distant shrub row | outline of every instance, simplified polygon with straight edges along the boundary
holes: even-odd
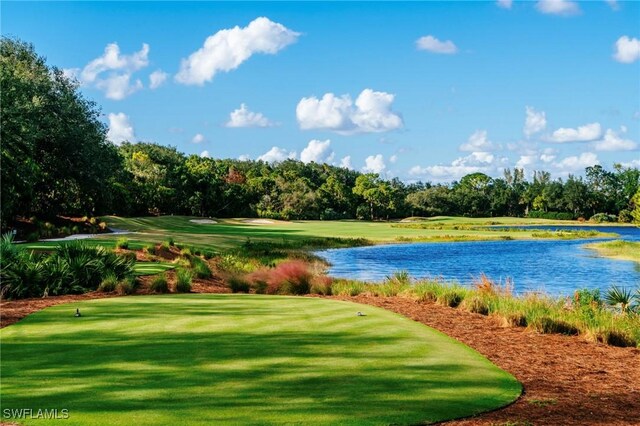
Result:
[[[526,215],[530,218],[536,218],[556,220],[572,220],[576,218],[572,213],[564,212],[548,212],[532,210]]]

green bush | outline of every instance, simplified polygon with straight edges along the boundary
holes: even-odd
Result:
[[[147,244],[142,250],[151,255],[155,255],[156,253],[156,245],[154,244]]]
[[[121,281],[116,285],[116,292],[121,295],[128,295],[133,294],[135,290],[135,286],[133,281],[126,279]]]
[[[617,216],[605,213],[598,213],[594,215],[589,219],[591,222],[600,223],[608,223],[617,222],[618,218]]]
[[[150,286],[150,290],[155,293],[160,293],[164,294],[169,292],[169,287],[165,272],[155,277],[152,282]]]
[[[232,275],[226,279],[226,283],[233,293],[248,293],[251,287],[250,283],[246,279],[241,276],[236,275]],[[266,288],[266,282],[265,284],[265,290]]]
[[[633,217],[630,210],[626,209],[623,209],[619,212],[618,217],[618,222],[623,223],[630,223],[633,221]]]
[[[565,212],[548,212],[531,210],[527,216],[530,218],[538,218],[554,220],[573,220],[575,216],[571,213]]]
[[[474,294],[474,296],[464,299],[461,305],[461,307],[468,311],[473,313],[477,313],[483,315],[489,315],[489,305],[484,298]]]
[[[26,235],[26,241],[31,243],[39,241],[40,237],[39,233],[37,232],[32,232]]]
[[[109,273],[103,279],[98,288],[98,291],[105,292],[111,292],[115,291],[116,288],[118,283],[118,278],[115,274],[111,273]]]
[[[176,292],[181,293],[187,293],[191,291],[191,286],[193,277],[193,273],[189,270],[185,269],[178,269],[176,272],[176,283],[175,288]]]
[[[167,251],[169,250],[171,245],[170,241],[166,240],[161,242],[160,248]]]
[[[207,279],[212,277],[212,273],[207,262],[196,256],[192,256],[190,260],[190,264],[193,269],[195,274],[197,278],[202,279]]]
[[[128,249],[129,247],[129,242],[127,238],[122,237],[116,240],[115,247],[119,249]]]

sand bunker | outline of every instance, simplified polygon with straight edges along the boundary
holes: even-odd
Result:
[[[214,224],[218,223],[217,221],[209,219],[193,219],[189,221],[194,223],[201,224]]]
[[[271,220],[267,219],[248,219],[244,220],[245,223],[260,224],[274,224],[275,222]]]

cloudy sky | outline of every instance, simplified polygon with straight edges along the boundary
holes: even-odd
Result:
[[[39,53],[81,83],[84,94],[100,104],[111,142],[148,141],[174,146],[184,153],[226,158],[246,158],[279,161],[288,158],[328,163],[408,180],[451,181],[476,170],[499,177],[505,167],[522,167],[528,172],[546,170],[557,176],[583,172],[584,167],[598,163],[610,168],[615,161],[640,167],[640,3],[610,0],[583,2],[548,0],[522,2],[504,0],[488,2],[354,3],[298,3],[46,2],[2,2],[2,33],[33,43]]]

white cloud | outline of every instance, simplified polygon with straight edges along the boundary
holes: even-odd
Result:
[[[629,162],[624,162],[620,163],[623,167],[628,168],[640,168],[640,158],[632,160]]]
[[[287,46],[295,42],[300,34],[289,29],[278,23],[273,22],[265,17],[259,17],[251,22],[245,27],[241,28],[237,26],[230,29],[223,29],[208,37],[205,41],[203,47],[193,53],[187,59],[182,59],[180,69],[175,78],[177,82],[189,85],[201,85],[212,80],[216,73],[222,71],[227,72],[235,69],[254,54],[275,54]]]
[[[573,1],[567,0],[539,0],[536,4],[536,8],[542,13],[547,14],[551,14],[565,16],[569,16],[579,14],[581,11],[577,3]]]
[[[163,85],[166,81],[168,77],[168,74],[159,69],[149,75],[149,81],[150,79],[149,88],[153,90]]]
[[[513,0],[497,0],[496,2],[497,6],[506,9],[511,9],[512,7]]]
[[[373,156],[374,155],[368,156],[365,160],[365,165],[362,169],[363,172],[368,173],[376,173],[378,174],[382,172],[386,169],[386,165],[385,165],[383,156],[380,154]]]
[[[296,115],[301,129],[307,130],[312,129],[328,130],[345,135],[359,133],[366,133],[383,132],[401,128],[403,124],[402,118],[391,110],[395,95],[384,92],[377,92],[370,89],[364,89],[354,103],[348,94],[338,97],[331,93],[326,93],[320,100],[314,96],[301,99],[296,108]]]
[[[397,162],[398,158],[399,157],[395,154],[393,155],[389,158],[389,162],[393,164],[395,164]]]
[[[525,124],[523,129],[524,135],[528,138],[534,134],[538,133],[546,128],[547,123],[546,118],[546,113],[543,111],[536,111],[533,107],[527,106],[526,109],[526,115]]]
[[[615,11],[619,10],[619,5],[617,0],[605,0],[607,4],[611,7],[611,9]]]
[[[413,176],[421,176],[440,181],[455,180],[471,173],[480,172],[488,174],[495,174],[507,163],[507,158],[503,157],[496,157],[493,153],[481,152],[473,152],[465,157],[461,157],[453,161],[448,165],[436,165],[423,167],[415,166],[409,170],[409,174]]]
[[[330,140],[321,141],[319,140],[311,140],[305,148],[301,151],[300,155],[300,159],[303,163],[307,163],[314,162],[319,164],[331,162],[334,156],[333,152],[330,148]]]
[[[274,146],[266,153],[258,157],[257,160],[272,163],[285,161],[287,159],[295,159],[298,154],[294,151],[290,152],[282,148]]]
[[[65,75],[77,78],[82,85],[95,87],[100,90],[104,91],[107,98],[115,100],[121,100],[133,93],[143,88],[142,82],[138,79],[132,82],[132,74],[148,65],[149,44],[143,43],[141,50],[130,55],[124,55],[120,53],[120,49],[117,43],[110,43],[105,48],[103,55],[89,62],[82,70],[75,68],[64,70]]]
[[[238,110],[231,111],[229,120],[224,126],[234,128],[259,127],[269,127],[275,125],[261,113],[251,112],[243,102]]]
[[[521,155],[519,159],[516,163],[515,167],[523,169],[528,170],[534,169],[536,167],[533,167],[536,163],[538,157],[535,155]]]
[[[109,122],[109,126],[107,134],[107,139],[118,146],[125,141],[129,141],[133,142],[135,139],[135,132],[128,116],[121,112],[119,113],[110,113],[108,116]]]
[[[241,155],[237,158],[241,161],[250,161],[251,159],[251,157],[249,155],[245,154]]]
[[[458,52],[458,49],[454,43],[450,40],[442,41],[430,35],[419,38],[416,42],[416,46],[418,50],[426,50],[434,53],[447,54],[454,54]]]
[[[627,36],[622,36],[616,41],[615,46],[615,52],[613,56],[616,61],[623,63],[632,63],[640,59],[640,40],[636,38],[630,38]]]
[[[635,142],[629,139],[625,139],[616,132],[609,128],[605,133],[605,134],[603,139],[594,143],[594,149],[598,151],[627,151],[634,150],[638,148],[638,143]],[[621,133],[626,133],[626,127],[622,126]]]
[[[346,156],[342,158],[340,162],[340,167],[352,170],[353,168],[353,166],[351,162],[351,156]]]
[[[556,163],[554,163],[555,168],[559,170],[561,173],[565,174],[582,171],[587,167],[599,164],[599,161],[596,154],[590,152],[581,153],[580,156],[573,156],[567,157]]]
[[[210,158],[210,155],[208,151],[206,150],[205,150],[201,152],[200,157],[203,158]]]
[[[494,144],[490,141],[488,139],[486,130],[476,130],[468,139],[467,143],[461,145],[459,149],[462,151],[490,151],[496,148],[495,147]]]
[[[201,133],[197,133],[192,139],[191,142],[196,144],[204,142],[206,140],[205,137]]]
[[[116,100],[121,100],[143,88],[142,82],[138,79],[132,83],[130,82],[131,76],[130,74],[122,74],[120,75],[112,75],[102,79],[96,80],[95,87],[105,92],[105,96],[109,99]]]
[[[540,156],[540,160],[541,160],[545,163],[549,163],[552,161],[556,158],[556,155],[548,154],[541,154]]]
[[[580,126],[576,129],[572,128],[560,128],[553,132],[548,141],[557,143],[576,142],[583,142],[596,140],[602,136],[602,132],[601,125],[596,122]]]

